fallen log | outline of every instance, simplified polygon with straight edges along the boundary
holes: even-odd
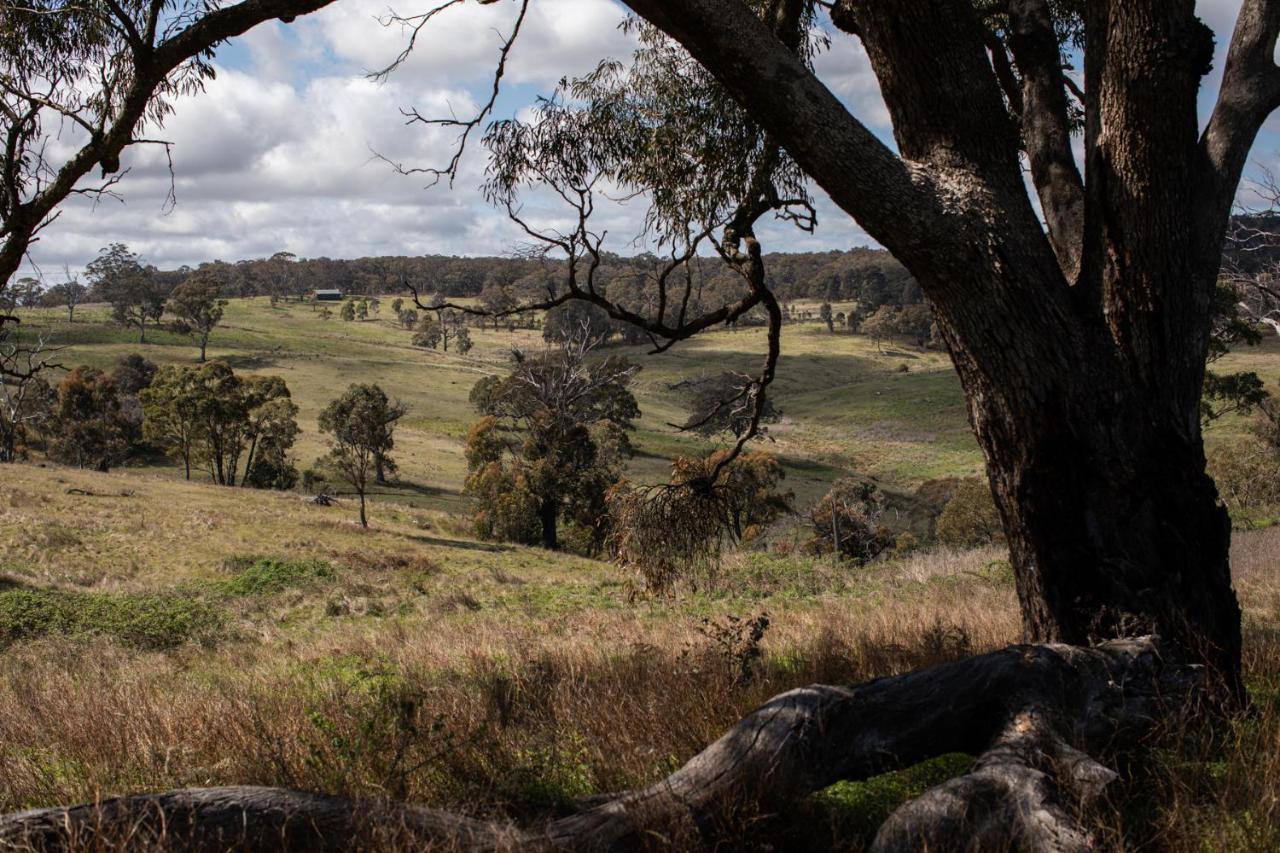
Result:
[[[963,752],[980,756],[974,769],[897,810],[875,839],[878,851],[965,849],[972,838],[982,838],[981,848],[1083,850],[1093,846],[1088,831],[1073,818],[1069,802],[1094,796],[1116,775],[1087,755],[1135,740],[1200,692],[1204,675],[1198,667],[1165,663],[1153,638],[1114,641],[1091,648],[1057,645],[1022,645],[852,687],[813,685],[783,693],[753,712],[669,777],[649,787],[623,794],[536,829],[482,821],[400,803],[363,801],[268,788],[232,787],[137,795],[77,806],[42,809],[0,817],[0,845],[49,852],[120,837],[160,839],[164,849],[194,851],[235,849],[264,851],[349,849],[392,837],[425,846],[465,850],[628,850],[711,847],[741,814],[773,815],[837,781],[863,779],[946,753]]]

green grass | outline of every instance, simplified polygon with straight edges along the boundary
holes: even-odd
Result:
[[[375,500],[457,513],[468,506],[459,491],[466,472],[462,440],[475,415],[467,400],[472,384],[483,375],[504,370],[511,347],[536,348],[542,345],[538,331],[477,329],[472,333],[476,346],[466,357],[412,348],[411,333],[390,321],[390,300],[384,298],[381,316],[364,322],[325,321],[306,304],[281,303],[273,309],[266,299],[232,299],[212,339],[208,357],[226,360],[240,373],[282,375],[300,409],[301,436],[293,452],[301,468],[309,465],[327,449],[315,423],[321,408],[351,382],[376,382],[410,406],[396,436],[401,481],[376,491]],[[780,456],[788,472],[788,484],[803,504],[818,498],[834,479],[856,472],[876,476],[901,489],[934,475],[977,473],[981,459],[967,426],[962,395],[946,355],[886,346],[883,352],[862,336],[827,333],[819,323],[787,326],[774,394],[784,421],[772,427],[766,449]],[[711,331],[658,356],[648,356],[644,347],[612,348],[643,366],[635,389],[642,409],[629,476],[642,481],[665,480],[673,456],[706,453],[724,443],[679,432],[670,425],[688,419],[689,392],[669,387],[682,379],[732,370],[758,371],[766,342],[761,329]],[[157,329],[148,331],[146,345],[138,343],[136,330],[121,329],[111,322],[105,305],[83,306],[69,325],[62,312],[40,309],[23,312],[24,327],[65,348],[58,359],[67,364],[85,363],[108,369],[122,356],[136,351],[161,364],[195,364],[198,352],[192,340]],[[170,477],[181,476],[176,467],[163,465],[152,470]]]
[[[898,806],[922,794],[930,788],[969,771],[973,765],[973,758],[960,752],[936,757],[905,769],[886,773],[859,782],[839,782],[816,794],[811,798],[821,817],[833,827],[833,834],[845,840],[860,839],[869,844],[879,827]]]

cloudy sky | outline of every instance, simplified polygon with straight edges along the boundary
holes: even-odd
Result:
[[[470,115],[490,85],[497,46],[513,19],[514,3],[464,4],[437,17],[423,32],[410,59],[383,85],[368,80],[368,72],[388,64],[405,45],[405,33],[378,21],[388,13],[387,0],[339,0],[325,10],[292,23],[266,25],[218,51],[217,77],[200,96],[182,99],[158,136],[173,142],[177,205],[166,206],[170,175],[161,149],[136,147],[123,161],[131,169],[119,188],[123,201],[72,201],[31,252],[34,261],[52,282],[66,263],[75,272],[109,242],[122,241],[158,267],[267,256],[282,249],[303,257],[426,254],[492,255],[507,252],[520,238],[505,216],[486,206],[476,189],[484,166],[482,149],[475,145],[455,186],[424,189],[426,179],[398,175],[372,151],[406,166],[438,165],[448,159],[454,133],[406,124],[399,110],[411,107],[426,115]],[[626,57],[631,43],[617,28],[625,13],[614,0],[534,0],[509,66],[499,113],[507,116],[552,89],[560,77],[585,72],[606,56]],[[857,41],[840,37],[819,62],[819,75],[862,121],[887,140],[890,132],[877,85]],[[846,248],[871,242],[848,217],[822,198],[819,231],[811,236],[778,226],[765,236],[769,250]],[[1218,56],[1202,97],[1202,115],[1209,110],[1239,0],[1199,0],[1200,16],[1218,33]],[[627,252],[643,210],[635,204],[605,211],[614,251]],[[1274,118],[1254,149],[1257,164],[1280,160],[1280,119]],[[395,6],[406,15],[430,4]],[[532,215],[555,216],[550,209]]]

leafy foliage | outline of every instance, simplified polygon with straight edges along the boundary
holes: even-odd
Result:
[[[471,401],[484,418],[473,426],[468,434],[466,492],[476,498],[476,527],[481,536],[528,543],[540,540],[545,547],[558,548],[557,526],[562,516],[587,531],[587,550],[597,550],[603,543],[607,518],[604,495],[618,477],[621,461],[632,452],[626,434],[641,413],[628,387],[636,368],[622,358],[587,361],[588,346],[579,340],[532,357],[516,352],[509,376],[483,378],[472,388]]]
[[[1003,528],[987,482],[977,478],[965,478],[960,481],[937,520],[936,534],[940,543],[954,547],[963,548],[980,546],[1004,540]]]
[[[138,425],[123,408],[116,385],[109,376],[94,367],[80,366],[69,372],[57,386],[58,399],[51,425],[50,453],[55,459],[84,468],[89,467],[103,472],[121,463],[138,436]]]
[[[172,292],[167,309],[176,317],[175,327],[178,332],[195,336],[199,340],[201,362],[205,361],[208,341],[213,329],[220,323],[227,301],[220,296],[221,286],[216,277],[207,271],[198,270]]]
[[[214,361],[195,368],[171,365],[161,369],[141,397],[145,419],[143,427],[145,434],[183,462],[188,478],[193,464],[203,463],[215,482],[233,487],[238,482],[260,487],[289,488],[298,476],[286,455],[298,436],[297,407],[291,400],[288,389],[281,377],[267,376],[239,377],[226,363]]]
[[[619,564],[638,573],[651,591],[667,591],[680,582],[706,586],[714,582],[726,541],[739,542],[750,538],[784,512],[790,511],[793,496],[776,489],[786,474],[775,457],[764,453],[743,453],[724,465],[720,464],[730,453],[724,449],[702,459],[678,458],[672,465],[671,484],[648,489],[621,483],[610,492],[609,501],[613,532],[610,540]]]
[[[100,251],[99,257],[85,266],[95,296],[110,303],[115,321],[122,326],[139,328],[140,342],[145,343],[146,325],[158,323],[165,310],[165,293],[154,268],[141,266],[138,256],[121,243],[114,243]]]

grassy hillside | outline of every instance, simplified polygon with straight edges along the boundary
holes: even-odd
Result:
[[[503,371],[511,347],[535,348],[542,345],[538,331],[475,330],[475,347],[466,357],[411,347],[411,333],[391,321],[389,300],[384,299],[381,316],[364,322],[325,321],[309,305],[233,299],[211,341],[209,357],[225,360],[240,372],[282,375],[299,406],[303,434],[294,452],[303,468],[325,449],[315,423],[320,409],[350,382],[376,382],[406,402],[411,410],[396,435],[403,483],[383,496],[431,508],[461,510],[458,490],[466,473],[461,441],[475,414],[466,401],[471,387],[482,374]],[[937,475],[978,472],[981,460],[967,426],[962,394],[945,355],[885,345],[882,351],[865,337],[828,333],[820,323],[787,326],[774,396],[784,422],[772,427],[770,451],[782,456],[790,475],[788,484],[803,502],[817,498],[831,480],[854,470],[903,486]],[[633,477],[660,480],[672,455],[709,452],[714,443],[676,431],[670,424],[686,420],[688,396],[669,387],[680,380],[732,370],[756,371],[764,348],[763,329],[712,331],[659,356],[648,356],[644,348],[611,348],[643,365],[636,390],[642,409]],[[127,353],[138,352],[158,363],[195,363],[198,351],[190,339],[161,331],[149,332],[147,345],[137,343],[137,332],[113,325],[104,305],[80,308],[75,324],[68,324],[62,311],[24,311],[24,328],[66,348],[59,358],[66,364],[86,363],[105,368]]]
[[[374,530],[361,531],[348,504],[319,508],[299,496],[217,488],[144,472],[98,473],[21,464],[5,467],[0,499],[0,811],[89,799],[114,792],[237,783],[269,784],[371,797],[395,796],[475,814],[535,818],[562,813],[580,798],[651,782],[687,760],[729,724],[773,694],[811,682],[850,683],[998,647],[1018,638],[1018,614],[1009,566],[998,549],[924,552],[862,568],[794,556],[743,554],[731,557],[714,584],[667,599],[647,598],[609,564],[469,540],[443,512],[384,506]],[[1145,770],[1119,802],[1138,796],[1142,813],[1103,810],[1103,826],[1113,849],[1274,849],[1280,772],[1275,745],[1280,743],[1280,585],[1275,577],[1280,528],[1237,534],[1232,563],[1246,611],[1247,669],[1260,714],[1204,741],[1171,732],[1165,761]],[[788,835],[789,849],[859,848],[894,805],[966,767],[969,758],[957,754],[862,783],[841,783],[801,805],[803,830]],[[762,643],[752,643],[742,625],[764,615],[770,620]]]
[[[302,466],[324,451],[315,416],[350,381],[376,381],[411,406],[396,440],[403,478],[373,506],[371,530],[360,530],[351,498],[323,508],[298,495],[186,483],[174,467],[134,468],[103,474],[35,463],[0,469],[0,811],[189,785],[254,783],[374,797],[392,796],[480,815],[535,819],[564,812],[580,799],[661,779],[767,696],[811,682],[850,683],[998,647],[1018,639],[1019,617],[1007,556],[999,549],[922,551],[860,567],[790,554],[747,552],[730,555],[718,577],[667,598],[649,597],[612,564],[473,540],[466,525],[461,440],[472,414],[466,396],[477,377],[501,369],[510,346],[540,346],[536,332],[479,331],[467,358],[411,348],[410,334],[386,321],[324,321],[305,304],[272,308],[262,299],[232,302],[210,351],[242,371],[283,375],[300,407]],[[944,355],[885,346],[813,325],[787,327],[775,398],[784,420],[769,430],[802,507],[846,472],[872,473],[902,491],[929,477],[981,470],[959,387]],[[1280,527],[1235,534],[1232,569],[1245,612],[1247,674],[1258,713],[1209,732],[1172,731],[1096,818],[1107,849],[1276,850],[1280,837]],[[703,335],[657,358],[636,350],[641,420],[634,474],[658,480],[674,453],[706,452],[712,445],[668,426],[686,415],[679,380],[758,365],[764,337],[755,329]],[[838,785],[800,805],[786,849],[860,849],[894,805],[968,766],[969,757],[954,755],[862,783]],[[23,320],[65,347],[61,361],[106,366],[135,351],[161,363],[195,363],[191,341],[157,331],[143,347],[94,306],[68,326],[57,312],[28,311]],[[1226,369],[1256,369],[1280,387],[1280,346],[1272,340],[1227,358]],[[1243,437],[1243,419],[1227,419],[1210,432],[1211,443]],[[767,617],[762,642],[751,642],[749,625]]]

